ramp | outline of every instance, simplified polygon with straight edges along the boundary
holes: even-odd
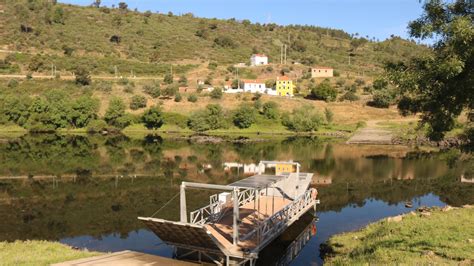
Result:
[[[217,252],[221,252],[216,240],[212,237],[210,232],[202,225],[191,224],[187,223],[169,221],[155,218],[143,217],[137,217],[140,220],[162,240],[168,244],[190,248],[197,248],[209,251]]]

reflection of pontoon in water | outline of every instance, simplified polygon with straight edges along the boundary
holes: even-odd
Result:
[[[317,190],[309,187],[313,174],[299,172],[300,164],[293,162],[275,162],[264,161],[259,163],[275,168],[275,175],[269,175],[261,173],[233,183],[228,185],[220,185],[182,182],[180,196],[180,221],[176,222],[148,217],[139,217],[151,230],[165,242],[174,246],[195,251],[204,256],[222,258],[228,264],[243,264],[248,262],[254,264],[260,251],[267,246],[284,231],[310,209],[316,206]],[[186,205],[186,192],[188,188],[210,189],[226,191],[210,196],[210,204],[190,213],[189,220]]]

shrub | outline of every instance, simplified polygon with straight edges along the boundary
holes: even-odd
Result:
[[[190,94],[187,98],[188,101],[191,102],[197,102],[198,99],[196,95],[194,94]]]
[[[102,131],[107,130],[108,125],[107,124],[104,120],[93,120],[91,121],[90,121],[87,127],[87,132],[92,133],[97,133]]]
[[[169,73],[165,75],[163,81],[166,84],[172,84],[174,82],[174,78],[172,74],[170,73]]]
[[[217,62],[209,62],[208,67],[208,69],[213,70],[217,69],[218,65]]]
[[[365,85],[365,80],[359,78],[355,80],[355,84],[358,86],[362,86]]]
[[[344,87],[344,91],[345,89],[346,91],[355,93],[357,91],[357,87],[356,84],[350,84],[352,85],[347,85]]]
[[[245,128],[249,128],[254,122],[255,124],[256,118],[255,109],[251,108],[250,106],[244,105],[235,111],[233,118],[233,121],[234,125],[242,129]]]
[[[145,85],[143,88],[143,92],[149,95],[154,98],[159,98],[157,97],[161,96],[161,90],[159,84],[153,84],[151,85]]]
[[[377,79],[375,80],[374,81],[372,87],[376,90],[382,90],[386,88],[387,88],[388,84],[388,82],[386,80],[382,79]]]
[[[186,76],[182,75],[183,76],[180,76],[178,83],[182,86],[187,86],[188,84],[188,80]]]
[[[19,84],[19,82],[15,79],[11,79],[10,81],[9,79],[7,86],[10,88],[14,88],[18,86]]]
[[[95,90],[101,91],[106,93],[110,93],[112,90],[112,83],[107,81],[101,81],[99,82],[95,82],[93,87],[94,87]]]
[[[186,128],[188,124],[188,119],[190,119],[186,116],[178,113],[162,113],[163,119],[163,123],[169,125],[176,125],[181,128]]]
[[[337,79],[336,84],[338,87],[343,87],[345,85],[346,81],[346,80],[342,78],[338,78],[340,79]]]
[[[124,92],[127,93],[132,94],[134,91],[133,85],[132,87],[129,83],[128,85],[126,85],[123,89]]]
[[[354,92],[350,91],[346,92],[344,95],[343,94],[340,98],[341,101],[348,100],[346,101],[351,101],[351,102],[359,100],[359,96],[357,96]]]
[[[330,124],[333,122],[334,115],[333,111],[328,108],[325,108],[324,112],[326,120],[327,123]]]
[[[323,81],[323,82],[316,86],[311,89],[311,96],[316,99],[323,100],[327,102],[336,100],[337,95],[337,91],[330,85],[329,81]]]
[[[213,88],[215,89],[211,91],[210,96],[213,99],[221,99],[223,97],[223,93],[221,88]]]
[[[146,107],[147,101],[145,97],[140,95],[134,95],[131,99],[130,105],[130,109],[134,110],[138,110],[138,109]]]
[[[385,89],[377,91],[374,93],[372,101],[368,102],[368,105],[373,107],[380,108],[388,108],[392,102],[393,102],[394,98],[390,91]]]
[[[333,73],[334,77],[339,77],[340,76],[340,72],[336,70],[334,70]]]
[[[177,92],[177,88],[176,87],[171,85],[171,86],[166,87],[162,92],[162,95],[166,97],[170,97],[168,98],[175,96]]]
[[[118,121],[121,117],[125,116],[125,105],[122,99],[117,97],[115,97],[110,100],[108,110],[107,108],[106,112],[104,116],[104,120],[110,125],[118,127],[119,123]]]
[[[265,117],[269,119],[277,119],[279,116],[278,104],[276,102],[270,101],[265,103],[264,103],[262,107],[262,112]]]
[[[214,39],[214,44],[221,47],[226,48],[237,48],[238,45],[229,37],[227,36],[220,36]]]
[[[176,92],[174,100],[176,102],[181,102],[182,98],[181,94],[178,92]]]
[[[200,132],[217,129],[225,127],[226,122],[224,117],[222,107],[219,105],[211,104],[206,106],[206,109],[197,112],[192,115],[189,119],[188,124],[189,128],[195,131]]]
[[[121,78],[118,80],[118,84],[121,85],[128,85],[129,83],[129,82],[128,78]]]
[[[287,127],[288,129],[299,132],[309,132],[316,131],[322,123],[322,118],[320,114],[314,111],[313,106],[304,106],[294,110],[291,114],[287,113],[283,115],[282,120],[283,125]]]
[[[141,120],[148,129],[156,129],[161,127],[164,123],[164,121],[162,113],[160,108],[156,106],[155,106],[146,110],[142,116]]]
[[[92,81],[91,80],[90,72],[85,68],[83,67],[77,67],[75,70],[75,80],[76,84],[83,85],[83,86],[90,85]]]

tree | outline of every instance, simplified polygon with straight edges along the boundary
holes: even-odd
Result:
[[[110,100],[109,105],[104,116],[104,120],[110,125],[114,126],[118,126],[121,118],[126,115],[125,114],[125,108],[126,110],[125,104],[121,98],[115,97]]]
[[[316,86],[311,89],[311,96],[316,99],[323,100],[327,102],[336,100],[337,94],[337,90],[332,87],[329,81],[323,81],[323,82]]]
[[[223,95],[222,89],[220,88],[215,88],[211,91],[210,96],[213,99],[221,99]]]
[[[432,53],[425,56],[419,56],[406,61],[387,63],[386,68],[386,73],[390,81],[397,85],[400,96],[404,99],[403,104],[398,106],[403,113],[421,113],[421,124],[427,124],[430,130],[428,136],[434,140],[442,139],[446,132],[454,128],[456,119],[464,109],[471,113],[474,108],[474,91],[473,87],[474,77],[474,31],[473,12],[474,6],[472,1],[458,0],[445,3],[439,0],[430,0],[425,2],[423,16],[409,24],[410,35],[415,38],[437,40],[431,49]]]
[[[72,102],[70,110],[68,114],[68,121],[71,126],[77,128],[81,128],[85,127],[93,120],[97,119],[97,114],[99,110],[100,104],[99,99],[93,99],[89,97],[85,96],[81,96]]]
[[[222,128],[224,127],[226,123],[222,108],[220,105],[212,104],[208,104],[205,109],[192,114],[188,122],[189,128],[195,131],[200,132]]]
[[[177,92],[177,88],[176,87],[171,85],[171,86],[166,87],[162,92],[162,95],[166,97],[171,97],[175,96]]]
[[[282,122],[284,126],[291,130],[299,132],[309,132],[316,131],[322,123],[323,119],[319,113],[315,112],[313,106],[304,106],[293,110],[292,114],[285,113],[282,118]]]
[[[265,117],[269,119],[277,119],[279,116],[278,104],[276,102],[270,101],[265,103],[264,103],[262,108],[262,112]]]
[[[131,99],[130,105],[130,109],[134,110],[138,110],[138,109],[146,107],[147,101],[145,97],[140,95],[134,95]]]
[[[93,7],[99,8],[101,4],[101,0],[95,0],[92,4]]]
[[[368,102],[367,104],[374,107],[381,108],[387,108],[393,103],[394,97],[392,92],[386,89],[382,90],[379,90],[374,92],[372,101]]]
[[[252,124],[256,122],[256,118],[255,109],[247,105],[243,105],[245,106],[242,106],[236,110],[234,115],[233,118],[234,125],[242,129],[247,128],[249,128]]]
[[[60,7],[56,7],[53,14],[53,18],[52,19],[54,23],[60,24],[64,24],[64,9]]]
[[[76,84],[83,85],[83,86],[90,85],[92,81],[91,79],[90,72],[84,67],[80,66],[78,67],[77,67],[74,73],[75,73],[75,80]]]
[[[119,8],[119,9],[123,10],[127,10],[128,9],[128,5],[124,2],[119,2],[118,6]]]
[[[155,106],[146,110],[142,116],[142,121],[148,129],[157,129],[161,127],[164,123],[163,117],[162,115],[161,108],[157,106]]]

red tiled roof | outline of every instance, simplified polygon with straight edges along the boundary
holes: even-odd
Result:
[[[286,76],[279,76],[278,75],[277,80],[283,80],[287,81],[291,79],[290,78]]]
[[[264,54],[253,54],[253,56],[266,57],[268,57]]]
[[[257,79],[258,80],[252,80],[242,79],[244,80],[240,80],[244,83],[249,83],[260,84],[264,84],[265,82],[265,81]]]

